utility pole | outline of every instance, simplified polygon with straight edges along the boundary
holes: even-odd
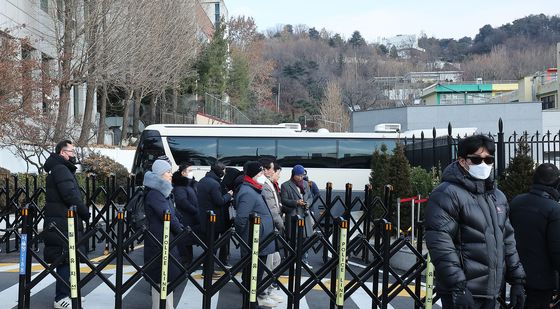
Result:
[[[277,106],[277,112],[279,113],[280,96],[280,81],[278,84],[277,99],[276,106],[277,104],[276,108]]]

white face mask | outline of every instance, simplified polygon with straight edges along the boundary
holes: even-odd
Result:
[[[471,176],[477,179],[484,180],[488,178],[489,177],[492,170],[492,165],[487,165],[486,163],[482,162],[481,164],[475,165],[469,165],[469,168],[468,172]]]
[[[261,185],[265,183],[266,181],[266,176],[262,175],[261,175],[255,179],[257,183],[261,184]]]
[[[194,177],[194,172],[190,171],[192,172],[188,172],[186,176],[186,178],[191,179],[195,178]]]

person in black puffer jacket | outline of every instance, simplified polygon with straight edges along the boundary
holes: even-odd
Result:
[[[56,269],[57,273],[68,283],[69,282],[70,272],[67,247],[69,245],[63,241],[57,236],[57,232],[48,228],[54,225],[68,237],[67,213],[71,205],[77,207],[78,222],[77,227],[79,233],[83,233],[84,227],[82,220],[87,221],[90,216],[89,212],[83,201],[77,181],[75,177],[76,165],[75,149],[70,140],[63,140],[56,145],[55,150],[46,160],[43,168],[48,174],[46,180],[46,201],[44,209],[44,234],[43,238],[45,243],[44,254],[45,262],[52,263],[62,255],[66,255],[65,260]],[[54,308],[65,308],[69,307],[71,303],[69,298],[70,292],[69,287],[57,278],[56,282]],[[85,250],[81,247],[81,252],[85,254]]]
[[[197,188],[197,195],[199,207],[200,231],[204,240],[206,240],[209,225],[208,223],[207,210],[213,211],[216,216],[215,231],[215,241],[228,230],[229,222],[229,215],[227,210],[233,194],[231,190],[224,194],[221,188],[221,180],[225,174],[225,165],[218,161],[213,164],[210,171],[199,181]],[[220,249],[219,256],[221,263],[228,267],[228,256],[227,245],[223,245]]]
[[[197,182],[194,178],[192,166],[192,162],[181,163],[178,170],[174,173],[172,178],[173,192],[177,209],[180,215],[180,220],[184,226],[190,226],[193,231],[197,232],[199,227],[199,221],[197,192]],[[195,239],[192,234],[185,237],[184,240],[179,249],[182,261],[185,266],[189,266],[192,262],[193,258],[193,244],[195,244]]]
[[[559,188],[560,184],[560,171],[554,164],[544,163],[537,167],[533,176],[533,184],[529,192],[517,196],[510,202],[511,208],[510,220],[515,230],[515,236],[517,243],[517,248],[523,265],[528,274],[525,286],[527,293],[526,309],[548,308],[553,299],[553,292],[556,287],[556,276],[560,268],[560,206],[558,202],[560,198]]]
[[[490,176],[494,159],[494,141],[483,135],[475,135],[460,140],[458,146],[458,160],[450,164],[443,172],[443,182],[431,193],[425,215],[426,243],[435,268],[436,290],[441,296],[443,308],[498,308],[497,300],[504,279],[512,285],[510,294],[511,304],[516,308],[523,308],[524,298],[524,285],[525,274],[517,252],[513,229],[508,218],[509,209],[505,195],[495,187],[494,182]]]

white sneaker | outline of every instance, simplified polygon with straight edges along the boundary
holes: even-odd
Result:
[[[68,296],[57,301],[55,301],[53,307],[56,309],[71,309],[72,307],[72,303],[70,298]]]
[[[273,300],[279,303],[285,302],[284,301],[284,297],[279,293],[274,290],[276,289],[269,289],[268,292],[268,296]]]
[[[270,307],[276,307],[280,304],[279,303],[275,301],[270,297],[267,295],[263,296],[259,296],[257,297],[257,301],[259,306]]]

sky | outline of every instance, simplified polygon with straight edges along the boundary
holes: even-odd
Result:
[[[380,37],[390,37],[400,34],[419,34],[423,32],[429,37],[458,39],[465,36],[474,37],[482,26],[489,24],[496,27],[531,14],[560,15],[560,3],[556,0],[511,0],[507,1],[501,0],[451,0],[445,1],[423,0],[275,0],[224,0],[230,17],[241,15],[250,16],[254,18],[261,33],[278,25],[290,24],[295,25],[302,24],[319,29],[324,28],[347,38],[357,29],[368,42],[377,42]]]

